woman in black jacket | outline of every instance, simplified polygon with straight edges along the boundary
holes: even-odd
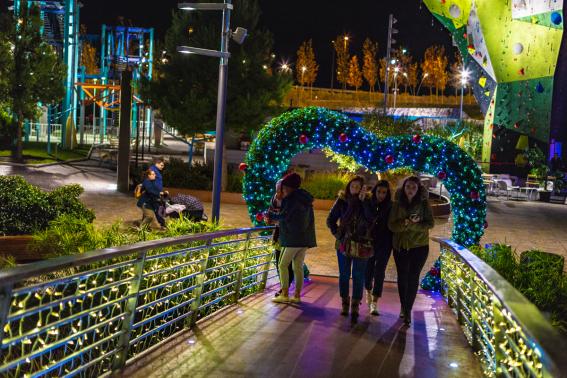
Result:
[[[327,218],[327,225],[336,239],[336,245],[339,270],[339,289],[342,300],[342,308],[341,315],[348,315],[350,305],[351,317],[353,323],[357,321],[359,314],[359,306],[363,296],[365,273],[366,269],[367,259],[347,256],[344,247],[349,235],[357,234],[364,234],[368,224],[363,207],[363,203],[366,193],[363,189],[364,183],[364,178],[358,176],[349,181],[344,192],[340,193]],[[349,284],[352,273],[353,286],[352,293],[352,303],[350,303],[349,288]]]
[[[388,226],[388,219],[392,205],[391,191],[389,183],[385,180],[380,180],[373,189],[371,197],[364,202],[364,208],[368,219],[373,219],[372,232],[374,255],[368,261],[366,270],[365,285],[367,293],[367,301],[371,315],[379,315],[377,303],[382,294],[386,268],[392,252],[392,239],[393,235]]]

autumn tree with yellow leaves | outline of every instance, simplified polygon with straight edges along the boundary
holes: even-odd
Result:
[[[378,74],[379,70],[378,63],[376,57],[378,50],[378,43],[372,41],[372,40],[368,38],[364,41],[363,48],[363,66],[362,70],[364,78],[368,84],[370,92],[374,92],[377,81],[379,85]]]
[[[312,86],[316,80],[319,67],[316,61],[315,55],[312,44],[312,40],[310,38],[308,41],[304,41],[299,48],[297,52],[296,69],[296,78],[300,85],[305,86]]]
[[[351,59],[349,63],[348,75],[347,84],[352,87],[354,87],[357,92],[362,85],[363,81],[363,77],[358,60],[358,58],[355,54]]]
[[[333,42],[334,47],[336,54],[336,59],[337,65],[336,67],[337,81],[343,85],[343,89],[346,89],[346,85],[348,84],[348,79],[350,59],[349,47],[350,42],[350,38],[346,35],[339,35]]]

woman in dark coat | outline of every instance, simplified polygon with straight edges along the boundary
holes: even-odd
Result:
[[[344,246],[348,238],[354,235],[358,235],[365,234],[368,224],[363,207],[363,201],[366,196],[365,190],[363,190],[364,182],[364,178],[358,176],[349,181],[344,191],[340,193],[327,218],[327,225],[336,239],[337,256],[339,268],[339,289],[342,300],[342,308],[341,315],[347,316],[350,308],[352,321],[356,322],[359,315],[359,306],[363,296],[365,275],[367,259],[347,256]],[[352,304],[350,296],[350,284],[351,272],[353,281],[352,296]]]
[[[368,261],[365,280],[365,288],[367,292],[367,301],[371,315],[379,315],[378,308],[378,300],[382,294],[386,268],[392,252],[392,233],[388,227],[388,219],[392,205],[391,191],[389,183],[385,180],[381,180],[373,188],[371,197],[364,202],[364,208],[368,218],[373,220],[372,231],[374,254]]]

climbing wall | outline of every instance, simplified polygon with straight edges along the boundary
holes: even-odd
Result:
[[[484,151],[483,157],[492,160],[499,155],[503,159],[513,159],[516,142],[521,135],[527,135],[532,142],[539,142],[542,147],[549,143],[551,102],[553,90],[553,80],[563,31],[562,0],[424,0],[425,4],[435,17],[449,30],[464,59],[465,65],[471,74],[474,93],[486,118],[485,138],[498,139],[500,135],[506,135],[506,141],[485,141],[484,146],[490,150]],[[497,133],[487,131],[503,129],[508,131]],[[511,148],[512,153],[502,153]],[[493,150],[497,144],[499,151]]]

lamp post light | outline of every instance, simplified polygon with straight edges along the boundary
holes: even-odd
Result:
[[[397,65],[394,69],[394,101],[393,106],[394,110],[396,109],[397,93],[397,77],[399,72],[399,68]]]
[[[331,69],[331,89],[334,89],[334,79],[335,61],[335,53],[336,55],[335,46],[335,40],[331,41],[332,58],[331,61],[332,62]]]
[[[425,78],[427,78],[429,75],[429,73],[425,72],[423,75],[417,90],[416,95],[419,96],[420,90],[420,89]]]
[[[206,10],[222,11],[222,21],[221,42],[220,51],[199,48],[187,46],[181,46],[177,48],[178,52],[189,54],[194,54],[215,57],[219,58],[219,75],[217,103],[214,165],[212,202],[212,218],[214,222],[218,222],[220,217],[220,209],[222,174],[224,136],[227,88],[228,60],[230,56],[228,50],[230,38],[239,44],[243,43],[247,35],[247,30],[238,26],[233,32],[230,28],[230,20],[231,10],[233,9],[232,0],[224,0],[224,3],[179,3],[178,8],[185,11]]]
[[[462,68],[464,69],[461,72],[461,91],[460,110],[460,120],[464,119],[463,118],[463,105],[464,93],[464,89],[466,85],[468,80],[469,73],[466,69]]]

